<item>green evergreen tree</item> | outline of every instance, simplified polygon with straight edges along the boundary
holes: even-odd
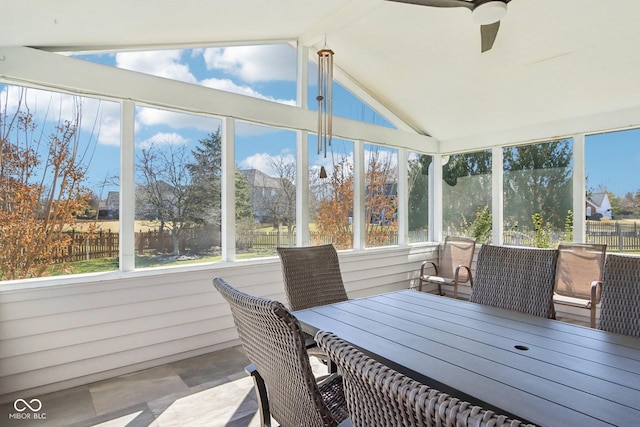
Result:
[[[198,141],[200,145],[195,148],[192,152],[193,158],[196,162],[186,165],[192,177],[192,192],[191,190],[192,203],[195,207],[192,214],[194,222],[202,224],[215,225],[219,226],[221,223],[221,176],[222,172],[221,157],[221,133],[219,128],[217,131],[211,133],[205,138]]]
[[[222,170],[221,131],[219,129],[209,134],[206,138],[197,141],[201,144],[191,151],[195,162],[187,165],[192,177],[192,196],[193,202],[197,207],[194,211],[194,219],[203,224],[221,225],[221,178]],[[253,217],[249,192],[249,184],[244,176],[236,168],[235,175],[235,199],[236,220]]]
[[[236,166],[235,175],[235,213],[236,221],[247,219],[253,219],[252,203],[250,197],[250,185],[245,175],[240,172]]]

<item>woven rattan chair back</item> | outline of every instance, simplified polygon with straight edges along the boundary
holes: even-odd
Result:
[[[266,385],[270,412],[274,419],[284,426],[335,426],[348,417],[340,384],[340,390],[335,391],[340,394],[333,403],[327,403],[326,392],[324,398],[313,374],[304,343],[303,335],[298,321],[280,302],[248,295],[239,291],[220,278],[215,278],[213,282],[215,287],[230,305],[237,330],[248,358],[255,367]]]
[[[560,242],[558,246],[558,257],[556,269],[554,303],[559,304],[578,306],[590,310],[591,327],[595,327],[596,307],[599,301],[599,288],[596,283],[602,280],[607,245]]]
[[[503,246],[497,246],[485,244],[481,248],[478,256],[474,284],[470,298],[472,302],[513,310],[542,317],[554,318],[553,301],[553,295],[556,263],[558,251],[554,249],[522,248]]]
[[[640,257],[624,255],[614,255],[608,254],[604,268],[600,316],[598,328],[602,330],[633,336],[640,337]]]
[[[277,248],[278,255],[280,256],[286,295],[290,309],[295,311],[347,300],[347,296],[342,277],[337,252],[332,244],[325,245],[304,247],[281,247]]]
[[[345,396],[354,427],[386,426],[390,427],[403,426],[459,426],[508,426],[513,427],[522,425],[520,421],[510,419],[460,400],[413,380],[363,354],[349,343],[328,332],[319,331],[316,336],[319,345],[337,364],[343,376]]]

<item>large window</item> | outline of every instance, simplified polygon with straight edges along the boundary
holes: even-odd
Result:
[[[573,168],[572,157],[573,145],[571,139],[563,139],[542,143],[522,146],[508,147],[503,150],[504,162],[504,244],[543,247],[551,247],[561,240],[571,241],[573,220],[572,205],[572,186]]]
[[[370,144],[366,144],[364,149],[365,153],[365,195],[365,238],[367,247],[373,247],[393,245],[397,244],[398,231],[397,222],[397,182],[398,155],[397,150]]]
[[[294,246],[296,241],[296,136],[295,132],[247,123],[236,123],[236,144],[235,148],[237,169],[236,176],[236,222],[237,240],[236,249],[240,257],[251,257],[267,255],[275,255],[277,246]]]
[[[428,212],[429,208],[429,166],[432,161],[432,157],[428,155],[412,152],[408,152],[408,156],[407,160],[409,181],[408,186],[409,190],[408,211],[408,232],[409,236],[408,240],[410,243],[421,242],[425,242],[429,240],[428,232],[429,218]]]
[[[151,108],[141,107],[136,109],[136,156],[135,160],[136,178],[135,200],[136,267],[158,266],[173,263],[216,261],[220,259],[221,240],[220,235],[221,213],[220,183],[221,171],[221,151],[220,121],[212,118]]]
[[[631,252],[640,253],[640,183],[638,179],[640,167],[640,129],[633,129],[586,136],[585,141],[585,167],[587,180],[586,205],[586,242],[591,243],[607,244],[607,251]]]
[[[492,158],[490,151],[477,152],[451,155],[442,157],[443,185],[443,234],[472,237],[477,239],[478,243],[491,242],[492,215],[491,214],[492,180],[491,176]]]
[[[120,104],[95,99],[21,87],[0,85],[0,151],[2,155],[0,172],[0,280],[6,280],[118,269],[119,238],[118,209],[120,122]]]
[[[331,243],[339,249],[353,249],[354,168],[353,142],[334,138],[326,156],[322,153],[318,154],[317,149],[317,135],[309,135],[309,229],[311,245]]]

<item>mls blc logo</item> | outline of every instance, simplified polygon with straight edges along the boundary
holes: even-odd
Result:
[[[40,412],[43,406],[41,401],[38,399],[31,399],[28,401],[24,399],[20,398],[15,401],[13,406],[16,412],[14,413],[9,413],[9,419],[21,420],[25,419],[44,420],[46,419],[46,413]]]

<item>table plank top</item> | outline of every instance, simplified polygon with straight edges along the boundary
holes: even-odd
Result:
[[[640,339],[528,315],[521,313],[411,290],[404,290],[293,312],[306,332],[313,334],[318,330],[330,331],[353,344],[367,354],[412,378],[434,388],[488,409],[542,426],[640,425]]]

